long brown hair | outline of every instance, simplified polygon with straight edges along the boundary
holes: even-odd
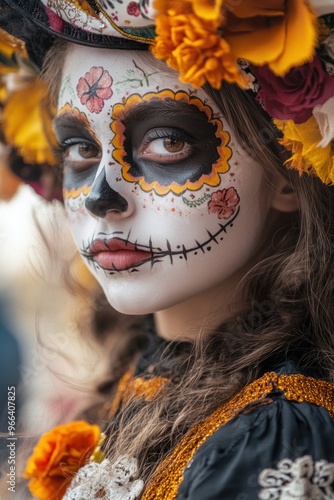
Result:
[[[298,200],[300,211],[281,219],[280,224],[262,252],[260,260],[243,279],[242,290],[245,305],[244,310],[220,326],[209,337],[197,339],[186,353],[181,354],[161,397],[149,402],[142,400],[130,403],[122,409],[121,414],[109,424],[109,439],[104,449],[112,459],[125,453],[139,458],[142,479],[148,479],[162,460],[188,430],[265,371],[287,359],[293,359],[296,364],[317,371],[321,377],[334,382],[334,336],[332,332],[334,321],[333,299],[334,271],[333,241],[334,237],[334,194],[331,188],[323,185],[317,178],[290,171],[283,165],[289,154],[278,144],[279,133],[252,96],[232,85],[225,84],[221,91],[205,89],[225,116],[243,149],[262,165],[265,172],[274,172],[287,179]],[[47,73],[56,86],[52,61],[56,59],[54,50],[48,59]]]

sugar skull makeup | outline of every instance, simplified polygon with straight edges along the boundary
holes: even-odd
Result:
[[[165,67],[156,71],[149,53],[143,52],[89,49],[71,45],[66,59],[55,127],[64,158],[64,198],[75,240],[84,259],[101,284],[111,304],[120,311],[133,314],[152,312],[164,309],[232,279],[256,254],[263,243],[265,226],[270,208],[269,190],[263,189],[263,169],[241,150],[224,118],[203,90],[195,90],[179,82],[173,72]]]

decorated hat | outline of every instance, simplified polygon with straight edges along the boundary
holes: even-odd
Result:
[[[300,171],[318,175],[324,183],[334,184],[334,0],[206,0],[6,0],[2,0],[0,25],[4,30],[21,39],[35,64],[40,64],[46,51],[57,37],[92,47],[131,49],[149,49],[157,59],[163,60],[178,73],[181,81],[196,87],[208,84],[217,90],[226,82],[235,84],[246,90],[251,91],[282,133],[280,141],[291,153],[287,165]]]

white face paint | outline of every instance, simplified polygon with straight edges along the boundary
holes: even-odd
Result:
[[[264,176],[261,167],[241,150],[224,118],[203,90],[195,90],[179,82],[172,70],[158,70],[152,56],[145,52],[92,49],[73,45],[66,58],[56,122],[58,138],[64,149],[64,198],[75,241],[86,262],[102,286],[110,303],[121,312],[133,314],[164,310],[195,295],[226,284],[255,257],[264,242],[270,205],[270,190],[264,187]]]

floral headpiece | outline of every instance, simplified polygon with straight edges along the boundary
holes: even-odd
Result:
[[[0,28],[0,142],[2,149],[6,151],[8,171],[18,180],[20,179],[31,185],[36,191],[46,197],[59,197],[58,193],[54,191],[47,196],[40,181],[43,173],[48,169],[54,174],[54,167],[57,162],[52,150],[55,140],[51,124],[52,114],[46,104],[48,97],[46,84],[40,78],[38,68],[31,63],[24,43]]]
[[[334,184],[334,8],[332,0],[246,0],[239,2],[228,0],[6,0],[7,9],[18,12],[39,31],[43,28],[54,36],[61,37],[83,45],[117,48],[144,48],[148,46],[156,58],[162,60],[179,73],[180,81],[199,87],[207,83],[218,90],[224,82],[234,83],[245,89],[251,89],[256,93],[256,97],[283,135],[281,142],[292,153],[287,165],[303,173],[317,174],[324,183]],[[16,36],[18,23],[3,16],[0,25]],[[27,42],[31,43],[31,34],[28,29]]]

